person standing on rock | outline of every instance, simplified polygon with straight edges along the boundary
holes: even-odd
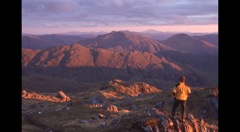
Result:
[[[185,76],[181,76],[180,78],[180,82],[174,86],[172,93],[174,97],[174,101],[172,109],[172,117],[176,116],[175,115],[175,112],[177,108],[179,105],[180,103],[181,107],[182,119],[183,121],[186,116],[186,102],[188,97],[191,93],[190,87],[185,83],[185,78],[186,80]]]

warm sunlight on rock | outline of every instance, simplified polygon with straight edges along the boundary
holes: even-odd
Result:
[[[42,95],[35,92],[26,92],[26,90],[22,90],[22,98],[31,99],[35,99],[47,101],[58,102],[69,102],[71,100],[70,97],[66,96],[64,92],[60,91],[59,91],[57,95],[53,96],[55,95]]]

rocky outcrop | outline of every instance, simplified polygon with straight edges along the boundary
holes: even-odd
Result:
[[[114,112],[118,112],[118,110],[117,106],[113,105],[108,105],[106,108],[107,111]]]
[[[121,94],[122,98],[105,98],[98,93],[102,91],[111,92],[117,88],[113,87],[110,87],[98,92],[92,90],[83,94],[71,95],[76,98],[69,103],[50,103],[46,101],[29,100],[23,99],[22,110],[23,115],[31,118],[40,124],[44,124],[49,128],[53,128],[53,131],[57,131],[60,129],[66,131],[96,131],[133,132],[217,132],[219,128],[218,127],[217,119],[210,118],[210,108],[214,109],[218,108],[217,96],[218,95],[213,92],[208,93],[215,90],[210,88],[206,89],[192,89],[192,93],[195,98],[189,98],[187,113],[187,117],[183,120],[181,119],[181,115],[178,110],[174,119],[170,115],[172,104],[171,91],[167,91],[163,90],[161,93],[151,94],[141,94],[141,96],[134,97]],[[30,97],[39,96],[46,99],[47,94],[42,95],[24,90],[22,92],[22,96],[30,98]],[[202,106],[206,106],[205,112],[209,115],[202,117],[198,117],[198,111]],[[122,83],[126,88],[130,85],[120,80],[115,80],[115,83]],[[58,98],[52,94],[47,95],[53,95],[51,97]],[[60,102],[63,98],[58,97]],[[66,114],[66,111],[62,111],[66,109],[69,114]],[[59,92],[59,95],[66,95]],[[55,122],[54,124],[50,124],[49,122]],[[195,107],[191,107],[196,103]],[[38,120],[40,116],[41,120]],[[75,127],[80,126],[82,127]]]
[[[27,94],[26,90],[22,90],[22,97],[26,97],[27,95]]]
[[[190,112],[188,115],[186,119],[181,121],[181,117],[177,114],[175,118],[172,118],[168,112],[162,112],[155,108],[149,108],[146,115],[135,114],[125,115],[121,118],[121,122],[116,127],[115,123],[117,119],[114,120],[109,124],[115,127],[112,129],[117,131],[124,130],[129,130],[134,131],[155,132],[203,132],[217,132],[218,130],[218,126],[209,124],[202,119],[196,119]]]
[[[109,84],[106,85],[101,88],[102,89],[111,89],[115,90],[120,93],[131,96],[138,96],[144,94],[155,93],[163,91],[159,89],[146,83],[142,82],[137,82],[130,84],[128,84],[123,81],[118,79],[115,79],[111,81],[110,80]]]
[[[70,97],[67,96],[64,92],[60,91],[58,93],[56,96],[46,95],[42,95],[35,92],[27,92],[26,90],[22,90],[22,98],[29,99],[35,99],[48,101],[57,102],[67,102],[71,101]]]
[[[59,97],[61,100],[61,102],[67,102],[71,100],[70,97],[66,96],[66,94],[64,92],[60,91],[59,90],[57,97]]]

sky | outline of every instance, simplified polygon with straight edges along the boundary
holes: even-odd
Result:
[[[165,32],[185,32],[212,33],[218,32],[218,0],[22,0],[22,33],[41,34],[76,32],[109,32],[113,31],[126,30],[139,32],[147,30],[155,30]]]

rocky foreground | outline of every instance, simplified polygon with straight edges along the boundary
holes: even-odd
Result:
[[[22,98],[22,132],[43,131],[55,132],[68,131],[83,131],[90,132],[94,131],[103,132],[111,131],[124,132],[175,132],[218,132],[217,114],[218,106],[216,89],[204,88],[192,89],[192,99],[190,96],[187,107],[187,117],[184,121],[180,119],[179,109],[177,109],[176,117],[172,118],[169,113],[171,112],[172,101],[171,92],[169,91],[163,91],[156,88],[145,83],[139,83],[127,84],[120,80],[114,80],[104,85],[97,85],[89,89],[89,91],[78,93],[72,93],[66,94],[61,91],[60,94],[53,93],[43,94],[38,93],[32,94],[31,92],[23,91]]]

